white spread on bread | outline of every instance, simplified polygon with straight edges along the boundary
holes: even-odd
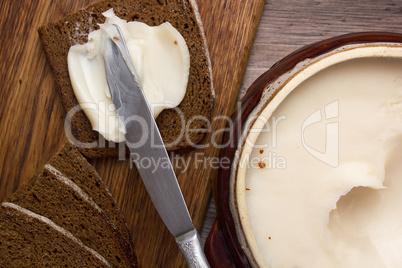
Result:
[[[168,22],[152,27],[140,22],[128,22],[117,17],[111,9],[103,13],[106,18],[105,24],[100,24],[100,29],[92,32],[88,36],[88,43],[81,45],[75,45],[70,48],[68,55],[68,66],[70,78],[76,98],[91,123],[93,129],[99,132],[105,139],[115,142],[124,142],[125,130],[118,118],[111,98],[105,75],[104,61],[102,55],[102,46],[108,35],[101,29],[113,24],[119,25],[122,32],[142,88],[155,119],[163,109],[177,107],[184,97],[187,87],[190,64],[190,57],[188,48],[184,39],[178,31]]]
[[[247,206],[247,215],[240,213],[242,220],[248,216],[259,253],[265,260],[265,265],[273,267],[402,267],[402,156],[402,59],[373,58],[352,60],[330,67],[307,79],[286,97],[275,110],[271,118],[284,118],[273,129],[272,120],[267,123],[269,129],[260,133],[249,156],[249,166],[246,172],[244,189],[237,191],[244,193]],[[330,162],[324,156],[335,143],[335,162]],[[327,140],[332,130],[328,126],[338,126],[333,139]],[[265,169],[254,165],[259,158],[266,163]],[[314,120],[310,120],[315,113],[322,115]],[[285,165],[275,165],[285,160]],[[312,151],[320,152],[314,155]]]

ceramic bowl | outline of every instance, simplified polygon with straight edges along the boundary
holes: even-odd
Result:
[[[368,32],[370,33],[354,33],[331,38],[305,47],[291,54],[280,61],[263,74],[251,85],[241,103],[230,118],[233,120],[232,131],[224,134],[223,143],[230,145],[221,150],[220,157],[229,158],[232,164],[228,167],[220,167],[217,178],[213,181],[213,189],[217,212],[217,221],[210,235],[205,248],[207,256],[213,267],[261,267],[266,265],[255,241],[248,216],[245,194],[246,189],[244,183],[247,172],[247,165],[238,165],[246,161],[264,125],[281,102],[301,83],[319,72],[341,62],[362,58],[402,58],[402,34]]]

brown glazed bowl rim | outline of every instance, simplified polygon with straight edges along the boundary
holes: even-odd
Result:
[[[292,79],[292,73],[295,74],[295,69],[304,68],[306,60],[310,60],[319,59],[328,55],[353,48],[373,46],[400,46],[402,43],[402,34],[382,32],[359,32],[334,37],[308,45],[290,54],[275,64],[258,78],[254,82],[249,88],[246,94],[231,116],[232,124],[231,129],[236,131],[225,132],[223,138],[222,144],[229,145],[220,150],[220,158],[228,158],[232,164],[228,167],[222,166],[219,168],[217,177],[213,180],[213,191],[216,205],[218,226],[222,232],[223,238],[235,266],[240,267],[247,267],[256,266],[256,262],[253,257],[240,226],[240,222],[235,203],[235,187],[234,180],[236,179],[237,167],[237,161],[240,156],[244,141],[244,137],[254,122],[257,116],[276,95],[280,91],[281,87],[273,83],[280,83],[281,78]]]

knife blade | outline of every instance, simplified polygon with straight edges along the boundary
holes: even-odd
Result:
[[[139,82],[138,76],[132,62],[120,28],[116,25],[109,25],[109,27],[104,27],[103,31],[108,37],[104,45],[103,52],[106,76],[112,100],[114,104],[120,121],[126,129],[126,143],[130,151],[130,156],[135,165],[157,211],[168,229],[174,237],[186,260],[189,267],[209,267],[208,263],[200,244],[198,233],[194,226],[188,210],[175,174],[165,147],[157,126]]]

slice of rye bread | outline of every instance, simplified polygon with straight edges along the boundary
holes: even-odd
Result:
[[[59,226],[70,232],[85,245],[93,249],[106,259],[113,267],[136,267],[136,259],[132,252],[132,247],[126,243],[118,231],[109,221],[107,217],[91,198],[76,185],[53,167],[47,164],[43,172],[32,182],[21,188],[7,201],[17,205],[49,219]]]
[[[125,221],[115,200],[94,168],[81,154],[75,146],[69,142],[66,142],[56,155],[53,156],[47,163],[57,169],[72,181],[91,197],[94,202],[103,210],[111,222],[117,229],[127,243],[132,245],[131,235]],[[34,185],[37,177],[41,174],[42,170],[24,184],[25,191],[27,191]],[[22,199],[25,193],[24,191],[17,191],[9,198]]]
[[[128,21],[140,21],[152,26],[159,25],[164,22],[168,21],[181,33],[187,44],[190,54],[190,68],[189,79],[186,94],[178,109],[168,109],[161,112],[156,121],[162,137],[168,150],[188,150],[191,146],[201,141],[208,129],[211,117],[214,95],[210,60],[202,25],[195,0],[104,0],[88,6],[57,21],[43,26],[38,29],[48,60],[53,70],[57,87],[61,95],[65,110],[72,115],[70,140],[74,141],[84,155],[91,158],[107,156],[118,156],[117,144],[106,142],[98,132],[92,130],[91,124],[83,112],[77,109],[78,102],[73,91],[68,72],[67,57],[69,49],[72,45],[85,43],[89,32],[99,28],[98,23],[104,23],[105,19],[101,13],[113,8],[117,16]]]
[[[47,163],[54,167],[62,173],[77,185],[92,198],[97,205],[107,214],[110,220],[123,236],[127,243],[132,244],[131,239],[131,235],[124,219],[113,197],[100,177],[94,168],[81,154],[73,144],[66,142],[56,155]]]
[[[8,203],[3,203],[0,208],[0,267],[112,267],[101,255],[92,249],[87,247],[70,233],[63,229],[44,217],[29,211],[16,205]]]

